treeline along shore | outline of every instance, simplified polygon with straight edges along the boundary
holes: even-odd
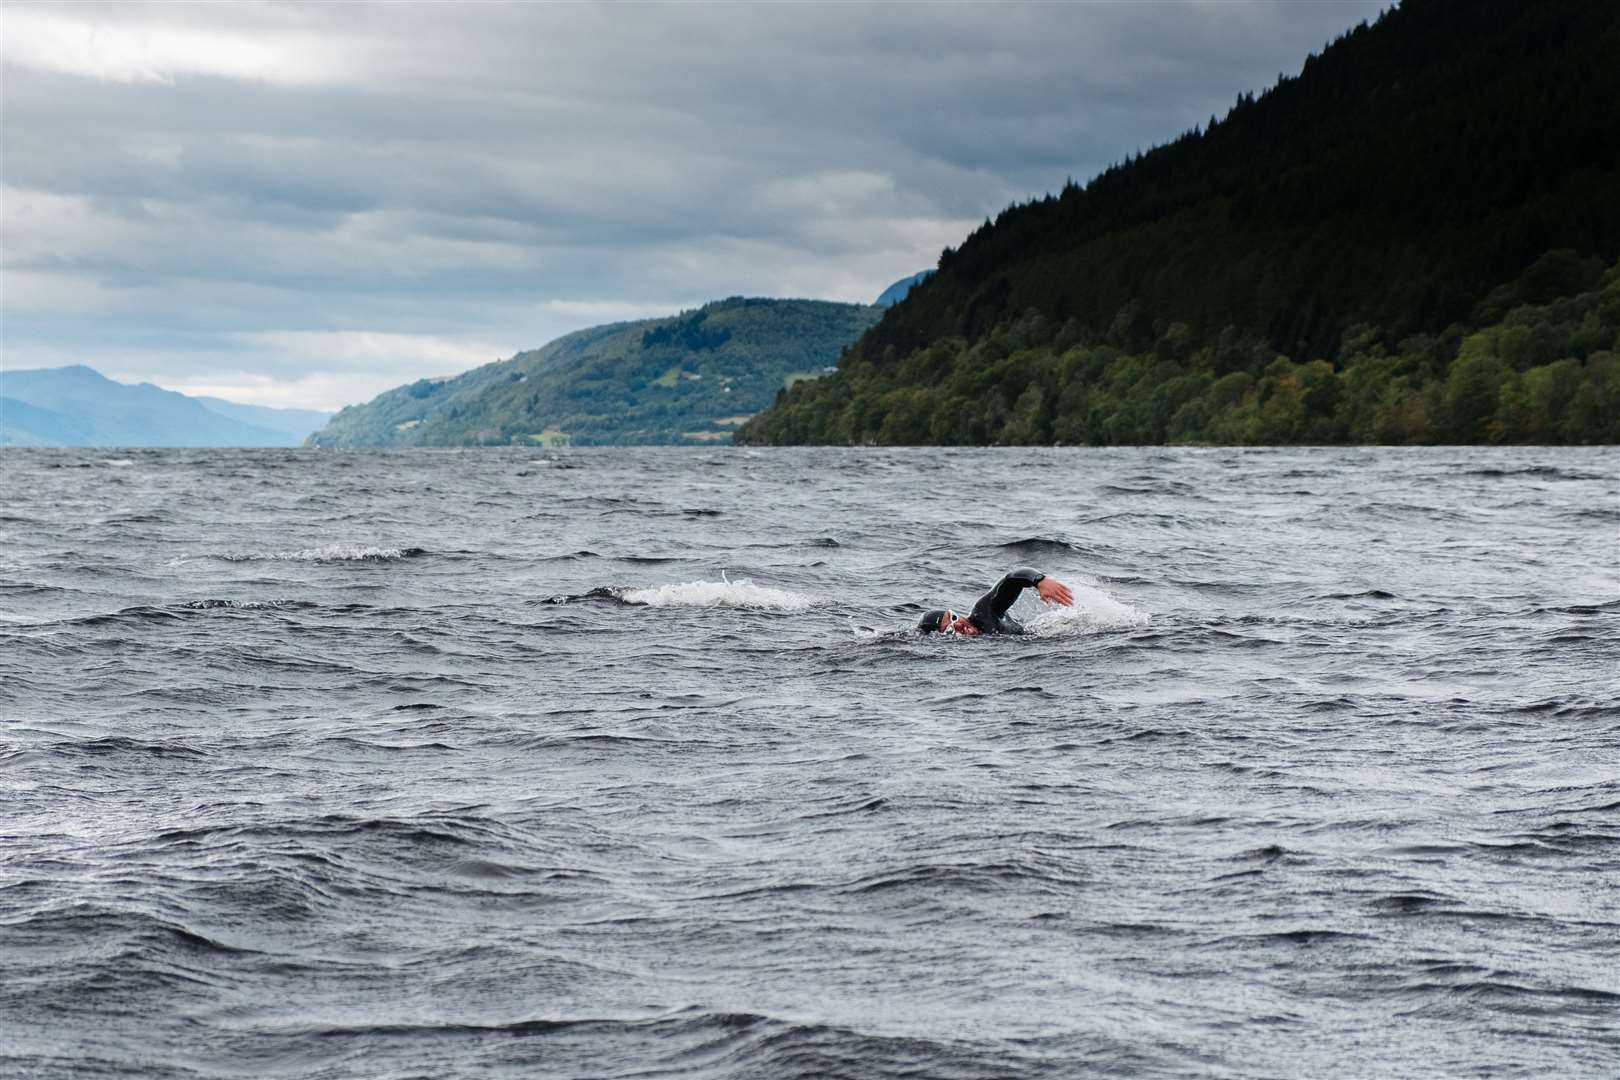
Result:
[[[735,434],[750,444],[1620,443],[1620,4],[1551,0],[1408,0],[1370,24],[1356,27],[1261,96],[1242,95],[1226,116],[1058,194],[1010,208],[941,256],[938,268],[844,353],[832,377],[794,384]]]
[[[1060,326],[1034,312],[971,343],[958,337],[941,340],[890,366],[847,358],[838,377],[800,386],[737,433],[737,442],[910,445],[1351,444],[1584,444],[1620,442],[1620,269],[1558,251],[1538,262],[1524,280],[1495,291],[1481,310],[1499,315],[1484,325],[1405,337],[1391,350],[1377,327],[1353,326],[1330,357],[1297,362],[1258,339],[1231,332],[1196,348],[1186,324],[1123,319],[1100,336],[1073,319]],[[1587,291],[1551,297],[1574,276],[1590,281]]]

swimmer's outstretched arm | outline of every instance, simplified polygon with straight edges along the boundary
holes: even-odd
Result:
[[[1025,588],[1033,588],[1044,603],[1070,606],[1073,602],[1072,591],[1065,584],[1034,569],[1025,567],[1013,570],[1000,579],[990,592],[980,598],[973,608],[974,622],[984,620],[985,625],[993,625],[1005,615]]]

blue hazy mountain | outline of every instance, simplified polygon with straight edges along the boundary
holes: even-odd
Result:
[[[335,413],[307,409],[277,408],[237,403],[214,397],[199,396],[192,399],[220,415],[261,428],[282,432],[300,442],[307,436],[325,426]]]
[[[900,302],[917,285],[935,272],[931,269],[927,269],[902,279],[896,282],[883,291],[874,303],[877,307],[889,307]]]
[[[0,396],[0,446],[34,446],[57,447],[90,445],[91,433],[72,418],[56,411],[45,409],[13,397]]]
[[[303,418],[283,418],[278,425],[255,423],[221,412],[192,397],[145,383],[133,385],[116,382],[81,364],[67,367],[0,372],[0,446],[209,447],[251,447],[296,446],[320,421],[308,426]],[[322,418],[326,415],[299,410],[266,410],[224,402],[229,408],[248,411],[239,415],[263,420],[262,413],[293,412]]]

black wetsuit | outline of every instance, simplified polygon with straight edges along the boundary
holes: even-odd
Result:
[[[974,604],[969,619],[982,634],[1020,634],[1026,631],[1021,623],[1007,614],[1024,589],[1036,587],[1046,576],[1030,567],[1012,570],[998,581],[994,587]]]

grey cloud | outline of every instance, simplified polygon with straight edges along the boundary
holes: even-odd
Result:
[[[547,301],[697,302],[714,296],[782,290],[866,300],[1012,201],[1042,194],[1225,111],[1238,92],[1259,89],[1380,5],[1358,1],[1332,5],[1245,3],[1018,5],[8,5],[160,31],[166,26],[318,44],[323,62],[287,81],[173,73],[170,83],[101,80],[5,63],[3,133],[6,207],[5,270],[99,297],[142,296],[67,317],[5,299],[8,367],[76,345],[88,352],[158,356],[169,342],[169,370],[184,370],[190,356],[242,352],[232,333],[349,330],[505,341],[513,352],[588,321]],[[24,214],[31,192],[64,197]],[[275,374],[296,374],[297,360],[278,354]],[[334,361],[311,353],[310,371]]]

